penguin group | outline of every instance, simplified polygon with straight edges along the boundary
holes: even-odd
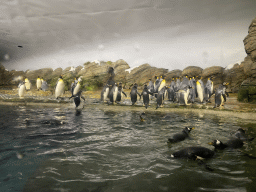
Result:
[[[180,158],[191,159],[198,162],[199,165],[204,165],[207,170],[213,171],[213,169],[206,165],[204,161],[202,160],[206,159],[213,158],[219,150],[230,149],[236,149],[241,148],[244,146],[244,142],[247,141],[251,141],[255,138],[250,138],[245,134],[245,130],[241,128],[239,128],[234,135],[234,136],[225,142],[223,142],[217,139],[215,139],[207,144],[214,146],[214,150],[209,149],[205,147],[199,146],[193,146],[182,148],[182,149],[172,153],[170,157],[173,158]],[[167,143],[172,144],[180,142],[190,137],[189,136],[190,131],[194,128],[191,128],[185,127],[182,131],[181,133],[177,133],[173,135],[169,138],[168,139]],[[255,159],[255,157],[245,153],[242,154],[253,159]]]
[[[143,106],[147,109],[150,105],[150,103],[155,101],[156,105],[156,109],[163,107],[166,102],[176,103],[180,105],[190,105],[195,103],[204,104],[210,103],[210,100],[213,95],[215,95],[215,103],[214,108],[221,106],[223,106],[226,101],[226,97],[228,97],[228,93],[226,91],[226,87],[228,84],[224,82],[215,91],[212,79],[210,76],[205,83],[201,76],[191,76],[185,75],[182,77],[178,76],[172,78],[170,84],[167,84],[164,74],[160,76],[154,76],[154,80],[150,79],[144,84],[141,94],[138,90],[139,86],[138,83],[135,83],[130,86],[131,91],[130,92],[131,105],[135,105],[138,100],[143,100]],[[108,81],[103,88],[101,94],[101,101],[112,104],[119,103],[122,99],[123,95],[127,97],[123,90],[122,83],[117,84],[114,80],[114,69],[111,67],[108,71],[109,77]]]

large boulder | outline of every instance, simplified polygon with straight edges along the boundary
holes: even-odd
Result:
[[[167,82],[171,82],[173,78],[174,78],[182,76],[182,71],[178,69],[170,71],[166,74],[166,78],[165,78]]]
[[[248,35],[243,39],[245,40],[243,40],[246,53],[250,56],[252,61],[255,62],[256,62],[256,18],[254,18],[251,23],[248,30]]]
[[[214,89],[224,82],[224,68],[219,66],[214,66],[206,68],[202,71],[202,79],[205,83],[207,80],[207,79],[211,77],[212,82],[213,80]]]
[[[187,67],[183,70],[181,75],[184,76],[192,77],[201,76],[203,69],[201,67],[195,66],[189,66]]]

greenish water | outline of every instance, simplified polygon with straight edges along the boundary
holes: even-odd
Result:
[[[249,143],[245,143],[243,148],[239,150],[228,150],[217,152],[214,158],[206,161],[207,165],[211,167],[214,171],[209,171],[192,160],[174,159],[170,157],[171,153],[188,146],[202,146],[212,149],[214,148],[206,144],[214,139],[225,141],[240,127],[246,127],[247,132],[251,137],[255,137],[255,124],[246,125],[245,121],[241,124],[238,118],[217,116],[204,114],[198,115],[189,112],[181,113],[171,112],[171,108],[165,112],[146,111],[145,122],[140,122],[139,116],[141,112],[132,110],[132,107],[124,106],[117,110],[109,110],[107,105],[96,104],[85,108],[79,113],[70,107],[63,107],[59,108],[51,107],[25,106],[0,106],[0,147],[0,191],[79,191],[84,192],[95,191],[143,191],[147,192],[154,191],[255,191],[256,185],[255,159],[250,159],[242,154],[247,153],[256,156],[255,140]],[[169,136],[182,130],[185,126],[196,127],[191,131],[190,138],[175,144],[167,145],[167,140]],[[52,120],[58,120],[59,124]]]

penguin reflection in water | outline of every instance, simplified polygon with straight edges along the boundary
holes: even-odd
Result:
[[[131,99],[132,103],[133,106],[136,102],[137,100],[137,95],[139,95],[141,99],[141,96],[138,92],[137,87],[138,87],[137,83],[135,83],[132,88],[130,94]]]

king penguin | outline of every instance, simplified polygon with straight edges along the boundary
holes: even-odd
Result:
[[[57,100],[61,95],[65,94],[64,93],[64,90],[65,86],[62,75],[61,75],[59,79],[58,80],[55,91],[55,96]]]
[[[178,91],[178,97],[179,99],[178,100],[180,105],[188,105],[188,101],[189,97],[190,89],[188,86],[186,90],[184,90],[182,89]]]
[[[110,91],[109,96],[109,98],[111,103],[114,104],[115,104],[117,98],[118,90],[118,88],[116,82]]]
[[[46,91],[48,89],[48,85],[46,81],[44,80],[42,80],[42,86],[41,87],[43,91]]]
[[[144,103],[146,110],[149,105],[149,94],[154,95],[152,94],[154,93],[149,90],[147,85],[145,83],[144,88],[141,94],[143,98],[143,105]]]
[[[166,76],[162,75],[160,80],[160,84],[158,88],[158,93],[165,85],[166,87],[166,82],[165,77]]]
[[[42,90],[42,81],[40,77],[38,76],[36,83],[37,88],[38,92],[41,88]]]
[[[25,78],[25,86],[26,90],[30,90],[31,88],[31,82],[27,79],[29,78]]]
[[[122,83],[120,82],[118,86],[118,91],[116,101],[119,102],[121,101],[122,97],[122,95],[126,95],[124,96],[127,97],[126,93],[124,92],[122,87]]]
[[[135,83],[132,88],[130,94],[131,99],[132,103],[133,106],[136,102],[137,100],[137,95],[139,95],[141,99],[141,96],[138,92],[137,87],[138,87],[137,83]]]
[[[18,93],[20,98],[24,98],[26,88],[25,87],[25,82],[21,82],[18,87],[19,88]]]
[[[203,81],[202,82],[201,77],[196,83],[197,90],[197,94],[200,102],[202,103],[204,100],[204,90],[205,92]]]
[[[107,102],[107,100],[109,93],[109,86],[107,83],[103,88],[103,89],[101,93],[101,101],[106,102]]]

